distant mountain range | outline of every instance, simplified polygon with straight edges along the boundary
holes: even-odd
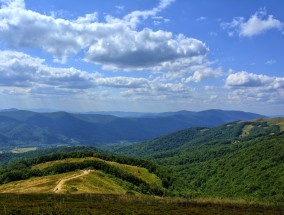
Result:
[[[141,114],[134,112],[130,113],[124,112],[112,112],[113,115],[108,114],[88,113],[83,114],[63,112],[52,112],[42,113],[30,111],[13,109],[8,109],[0,111],[0,150],[8,150],[17,147],[36,147],[41,148],[52,147],[60,145],[102,145],[111,143],[128,142],[137,142],[144,141],[179,130],[198,126],[207,127],[212,127],[226,123],[239,120],[246,120],[258,118],[265,118],[265,116],[257,114],[239,111],[210,110],[198,112],[183,111],[175,112]]]

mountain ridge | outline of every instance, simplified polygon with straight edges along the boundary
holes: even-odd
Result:
[[[137,117],[121,117],[110,115],[69,113],[64,111],[41,113],[23,110],[13,110],[0,112],[0,134],[8,139],[2,138],[0,150],[6,150],[16,147],[33,147],[44,148],[49,147],[49,144],[53,146],[60,145],[100,145],[124,142],[139,142],[149,140],[153,138],[187,128],[199,126],[206,127],[212,127],[236,120],[245,120],[259,118],[264,116],[248,112],[234,111],[211,110],[199,112],[183,111],[162,113]],[[7,130],[7,120],[10,120],[10,126],[13,131],[18,134],[18,138],[11,136],[11,132]],[[23,140],[19,139],[22,135],[31,137],[34,141]],[[35,143],[37,140],[38,144]]]

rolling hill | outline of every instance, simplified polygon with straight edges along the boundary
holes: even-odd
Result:
[[[140,193],[161,195],[165,192],[164,179],[160,177],[164,174],[157,166],[152,163],[142,160],[123,157],[116,157],[98,152],[93,150],[89,151],[76,151],[64,153],[51,154],[23,160],[3,167],[0,170],[0,193],[4,193],[33,194],[31,193],[50,194],[56,193],[65,194],[78,194],[82,193],[103,194],[124,194],[129,193],[136,194]]]
[[[147,142],[112,148],[113,152],[130,156],[134,156],[153,161],[166,167],[174,178],[173,184],[169,188],[173,194],[192,197],[238,198],[261,201],[273,201],[284,202],[284,118],[276,118],[274,119],[261,119],[249,121],[240,121],[226,124],[218,127],[210,128],[200,127],[187,129],[168,135],[163,136]]]
[[[62,112],[40,113],[29,111],[11,109],[9,110],[0,111],[0,150],[10,150],[17,147],[33,147],[42,148],[53,147],[61,145],[91,145],[95,146],[113,143],[126,142],[138,142],[147,140],[176,131],[187,128],[198,126],[212,127],[236,120],[245,120],[258,118],[263,116],[251,113],[236,111],[232,111],[212,110],[197,112],[182,111],[144,115],[133,117],[119,117],[110,115],[92,114],[81,114]]]

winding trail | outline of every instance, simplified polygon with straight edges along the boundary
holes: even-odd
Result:
[[[62,188],[65,183],[70,180],[78,178],[88,174],[92,172],[94,170],[82,170],[80,174],[71,176],[66,178],[61,179],[54,189],[52,190],[56,193],[58,193],[62,191]]]

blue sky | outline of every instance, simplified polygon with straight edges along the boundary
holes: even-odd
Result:
[[[208,109],[242,110],[269,115],[284,114],[284,2],[280,0],[267,1],[255,0],[249,1],[201,0],[197,1],[181,0],[110,0],[106,1],[92,0],[25,0],[0,0],[0,109],[10,108],[29,109],[48,109],[74,111],[129,111],[156,112],[186,110],[198,111]]]

